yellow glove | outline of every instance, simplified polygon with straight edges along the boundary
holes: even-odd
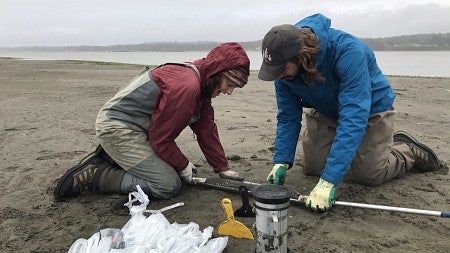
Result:
[[[318,183],[313,190],[312,190],[305,203],[307,207],[312,208],[313,210],[317,210],[325,211],[331,209],[334,197],[335,192],[335,188],[334,184],[322,179],[320,179]]]
[[[273,168],[267,177],[267,182],[271,184],[276,184],[283,185],[285,181],[286,175],[286,171],[288,166],[285,164],[274,164]]]

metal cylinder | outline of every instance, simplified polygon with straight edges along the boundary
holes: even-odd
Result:
[[[289,191],[284,186],[278,185],[273,185],[269,184],[260,186],[252,190],[252,194],[254,198],[254,202],[256,214],[256,220],[255,224],[256,228],[256,252],[259,253],[271,252],[276,253],[288,253],[287,242],[287,223],[289,202],[290,198]]]

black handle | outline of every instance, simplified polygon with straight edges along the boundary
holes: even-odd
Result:
[[[245,206],[249,206],[250,205],[249,202],[248,193],[248,189],[247,187],[242,185],[243,186],[239,186],[239,190],[243,205]]]

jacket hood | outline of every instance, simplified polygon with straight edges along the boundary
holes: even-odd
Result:
[[[238,43],[231,42],[221,44],[210,51],[206,57],[195,61],[193,63],[198,69],[200,73],[201,79],[201,83],[202,87],[206,87],[206,80],[213,75],[219,72],[227,70],[235,69],[240,67],[249,73],[250,61],[245,51]]]
[[[321,14],[314,14],[303,19],[294,25],[300,27],[306,27],[311,28],[318,38],[320,45],[320,51],[317,55],[317,61],[320,66],[321,63],[325,55],[326,49],[330,43],[329,32],[331,25],[331,20],[325,16]]]
[[[309,27],[313,29],[315,33],[320,33],[327,32],[331,25],[331,20],[323,15],[321,14],[314,14],[303,19],[296,23],[295,26],[300,27]]]

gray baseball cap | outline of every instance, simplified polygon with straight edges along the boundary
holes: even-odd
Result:
[[[262,43],[262,55],[263,61],[258,76],[259,79],[266,81],[272,81],[279,78],[281,74],[282,74],[289,59],[293,58],[299,51],[303,45],[303,35],[300,28],[293,25],[285,24],[282,25],[274,26],[265,36]]]

